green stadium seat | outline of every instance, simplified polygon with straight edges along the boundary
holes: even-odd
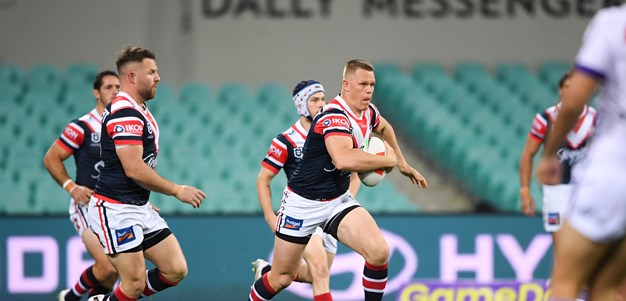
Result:
[[[68,212],[70,197],[68,193],[62,188],[49,176],[47,180],[42,178],[35,186],[33,205],[38,208],[43,212],[47,214],[63,214]]]
[[[424,80],[430,78],[444,76],[448,76],[446,71],[442,65],[438,63],[432,62],[419,62],[414,64],[412,68],[412,77],[417,80]]]
[[[556,89],[558,86],[558,82],[562,76],[568,72],[572,67],[571,63],[563,61],[547,61],[539,64],[538,73],[540,79],[550,88]]]
[[[2,211],[11,215],[30,215],[42,213],[42,209],[33,205],[30,194],[31,190],[30,184],[19,182],[2,181],[0,184],[0,191],[2,191],[2,197],[0,201],[2,205]]]
[[[40,91],[47,92],[55,96],[59,95],[63,87],[63,84],[60,70],[56,67],[51,65],[36,65],[29,70],[26,77],[26,84],[29,90],[34,91]]]
[[[65,85],[68,90],[81,89],[86,89],[93,90],[93,83],[97,74],[99,73],[99,68],[95,64],[89,63],[75,63],[68,66],[65,71],[64,75],[64,79]]]

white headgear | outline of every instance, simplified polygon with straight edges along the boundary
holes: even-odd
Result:
[[[293,99],[299,115],[307,117],[311,116],[307,103],[310,97],[316,93],[325,91],[321,83],[313,80],[307,80],[299,83],[295,88],[293,92]]]

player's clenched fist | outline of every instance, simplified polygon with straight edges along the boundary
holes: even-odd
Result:
[[[185,185],[176,185],[174,191],[174,196],[182,202],[187,203],[191,205],[195,208],[198,208],[202,202],[202,200],[206,198],[206,196],[204,192],[194,187]]]

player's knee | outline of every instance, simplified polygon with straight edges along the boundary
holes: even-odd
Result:
[[[316,279],[322,279],[329,278],[329,276],[330,270],[326,262],[322,261],[318,261],[309,265],[310,273],[312,277],[314,282],[315,282]]]
[[[294,281],[295,277],[295,275],[287,274],[280,274],[282,275],[277,275],[275,280],[279,287],[279,290],[281,290],[289,286]]]
[[[381,243],[376,246],[370,253],[368,258],[365,259],[371,264],[377,265],[381,265],[385,264],[388,260],[390,255],[390,250],[386,242],[385,243]]]
[[[98,272],[97,273],[98,275],[102,275],[102,279],[97,279],[103,282],[109,280],[116,279],[118,276],[117,270],[115,268],[111,263],[107,261],[108,262],[96,262],[94,265],[94,270]]]
[[[133,297],[136,298],[140,296],[144,290],[145,286],[145,278],[138,277],[134,277],[130,279],[127,279],[127,284],[123,282],[122,281],[123,289],[124,293],[128,295],[129,297]]]
[[[170,279],[171,281],[177,283],[181,281],[186,277],[188,273],[188,269],[186,264],[181,264],[176,266],[172,269],[172,270],[170,274],[171,278]]]

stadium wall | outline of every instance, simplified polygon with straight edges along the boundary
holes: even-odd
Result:
[[[542,300],[546,293],[544,289],[552,257],[551,239],[542,229],[541,219],[518,216],[401,216],[376,216],[391,249],[390,273],[385,300],[432,300],[425,296],[435,294],[436,289],[447,294],[486,294],[493,297],[484,300],[513,300],[492,296],[517,294],[515,300]],[[259,257],[270,259],[274,239],[261,216],[170,216],[165,218],[179,240],[187,258],[189,269],[189,276],[176,287],[154,296],[149,300],[243,300],[248,293],[253,276],[249,263]],[[0,221],[0,300],[51,300],[59,290],[73,284],[82,270],[91,263],[80,240],[65,217],[3,217]],[[361,276],[364,259],[340,245],[331,273],[331,287],[335,300],[362,300]],[[308,285],[295,284],[275,300],[310,300],[312,296]],[[473,289],[461,288],[463,284],[479,282]],[[529,291],[534,292],[534,298],[520,297]],[[505,284],[514,288],[502,288]],[[453,298],[445,300],[466,300]]]
[[[21,64],[25,67],[43,63],[64,66],[77,61],[94,62],[103,68],[112,68],[116,52],[125,44],[141,45],[153,49],[157,54],[163,79],[175,83],[192,80],[206,82],[216,86],[233,81],[254,85],[270,81],[283,82],[290,86],[301,78],[316,78],[326,82],[332,92],[338,89],[342,64],[349,58],[360,57],[373,61],[392,61],[407,67],[413,62],[423,60],[439,62],[448,65],[465,60],[471,60],[490,65],[503,61],[517,61],[532,66],[544,60],[572,60],[578,48],[586,23],[598,8],[623,0],[338,0],[188,0],[87,1],[67,0],[44,1],[28,0],[0,0],[0,62]]]

